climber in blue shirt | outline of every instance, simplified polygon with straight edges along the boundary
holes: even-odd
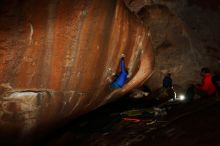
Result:
[[[115,88],[122,88],[124,85],[126,81],[128,73],[126,69],[125,68],[125,63],[124,56],[122,56],[120,60],[120,66],[121,70],[119,74],[120,75],[117,75],[113,82],[112,81],[111,88],[117,89]]]

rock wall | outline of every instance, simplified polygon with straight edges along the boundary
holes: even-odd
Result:
[[[167,72],[171,72],[173,77],[174,87],[182,92],[186,89],[189,84],[194,83],[198,83],[201,79],[199,74],[201,68],[205,66],[210,68],[214,73],[219,72],[219,66],[217,63],[217,58],[220,57],[220,36],[219,38],[220,31],[219,27],[220,23],[220,5],[219,1],[215,0],[208,1],[202,0],[162,0],[125,0],[126,4],[129,8],[132,11],[144,21],[146,26],[150,29],[152,37],[152,45],[155,51],[156,57],[154,73],[150,80],[146,83],[154,90],[162,85],[162,79]]]
[[[27,1],[11,0],[12,1],[2,0],[0,7],[0,68],[0,95],[0,132],[4,135],[11,134],[15,136],[24,135],[36,129],[41,129],[43,134],[50,127],[56,126],[56,124],[71,119],[95,109],[100,106],[117,98],[144,82],[151,74],[154,61],[149,31],[135,16],[130,13],[121,0],[106,1],[100,0],[46,0],[42,1],[34,0]],[[125,61],[130,77],[123,89],[113,90],[109,88],[108,78],[111,78],[111,74],[118,71],[120,57],[123,52],[126,56]]]

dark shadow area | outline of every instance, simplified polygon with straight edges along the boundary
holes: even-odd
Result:
[[[100,146],[104,145],[109,146],[122,146],[126,145],[133,146],[159,146],[163,145],[175,146],[177,145],[182,146],[209,145],[209,141],[213,145],[218,145],[220,142],[218,139],[220,127],[219,123],[220,121],[220,103],[214,98],[206,98],[200,99],[190,102],[181,102],[177,101],[173,102],[164,102],[162,103],[156,100],[136,99],[129,98],[126,96],[116,101],[99,108],[68,123],[65,123],[61,126],[47,134],[42,133],[42,136],[36,137],[31,137],[23,140],[19,145],[26,146],[69,146]],[[18,143],[12,142],[10,145],[18,145]],[[3,142],[2,145],[7,146]]]
[[[121,113],[126,111],[130,111],[134,109],[141,109],[143,108],[148,109],[156,104],[155,102],[146,102],[142,100],[135,101],[132,99],[127,99],[125,98],[100,108],[76,120],[53,133],[49,137],[45,137],[43,141],[40,142],[36,145],[55,146],[59,146],[63,145],[70,146],[94,146],[98,145],[117,146],[124,146],[125,144],[135,146],[152,145],[179,145],[183,146],[187,145],[190,146],[201,144],[204,139],[216,139],[217,131],[210,133],[209,130],[215,128],[220,129],[219,123],[220,119],[218,116],[220,112],[220,103],[213,98],[207,99],[202,99],[189,103],[173,103],[163,106],[167,108],[167,114],[164,116],[159,116],[156,118],[148,115],[132,117],[126,117],[133,119],[138,119],[141,121],[127,121]],[[218,144],[218,140],[212,143]],[[185,144],[183,142],[186,136]],[[205,137],[208,133],[209,137]],[[196,143],[193,139],[197,139]],[[193,129],[196,128],[196,133]],[[201,130],[204,133],[200,134]],[[161,104],[157,106],[163,105]]]

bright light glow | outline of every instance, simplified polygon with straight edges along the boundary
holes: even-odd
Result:
[[[180,96],[179,94],[179,99],[181,100],[185,100],[185,96],[181,94]]]

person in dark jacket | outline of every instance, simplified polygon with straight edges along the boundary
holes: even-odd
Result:
[[[215,75],[212,77],[212,81],[214,85],[215,86],[218,93],[219,95],[220,93],[220,75]]]
[[[191,84],[190,83],[189,88],[188,86],[185,96],[186,94],[186,100],[189,102],[193,101],[195,94],[196,94],[195,89],[195,85]]]
[[[172,98],[174,101],[175,99],[175,93],[173,88],[173,84],[171,76],[171,73],[167,73],[164,78],[163,81],[163,86],[159,91],[159,93],[156,98],[158,100],[164,100],[162,99],[166,100]]]
[[[123,54],[120,60],[120,67],[121,71],[120,71],[119,75],[117,75],[113,82],[112,81],[111,88],[115,89],[120,88],[121,88],[125,85],[128,74],[128,73],[125,67],[125,61],[124,56]]]
[[[173,85],[172,84],[171,73],[166,73],[168,74],[164,77],[163,82],[163,87],[166,88],[172,88]]]
[[[218,93],[220,94],[220,74],[217,74],[212,77],[212,81],[214,85],[215,86]],[[218,58],[218,63],[220,66],[220,58]]]

